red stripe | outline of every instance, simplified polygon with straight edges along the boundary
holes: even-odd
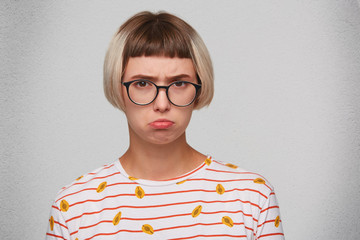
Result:
[[[113,163],[109,165],[103,165],[103,167],[97,171],[95,172],[91,172],[86,175],[93,175],[97,174],[101,171],[105,169],[108,169],[114,166],[114,163]]]
[[[256,179],[252,178],[254,179],[237,179],[221,180],[212,179],[198,178],[190,178],[192,179],[187,179],[187,181],[203,181],[220,182],[225,182],[242,181],[250,181],[252,182]],[[264,185],[268,187],[271,191],[272,189],[265,183]],[[274,195],[276,193],[272,192],[271,193],[270,195]]]
[[[101,199],[92,199],[86,200],[79,202],[74,203],[68,206],[70,207],[77,206],[75,205],[82,204],[88,202],[99,202],[104,200],[108,198],[113,198],[121,196],[133,196],[136,194],[119,194],[117,195],[113,195],[107,196]]]
[[[164,216],[149,218],[127,218],[125,217],[120,219],[125,220],[133,220],[137,221],[138,220],[142,221],[147,220],[154,220],[166,218],[178,217],[183,216],[191,215],[191,213],[186,213],[182,214],[179,214]]]
[[[68,230],[68,227],[66,225],[59,223],[61,222],[55,221],[53,222]]]
[[[210,171],[218,172],[227,173],[242,174],[251,174],[256,175],[263,178],[264,177],[259,174],[251,172],[239,172],[231,171],[219,170],[208,168],[205,170]]]
[[[66,223],[81,217],[85,215],[91,215],[100,213],[107,210],[116,210],[122,208],[147,208],[164,207],[178,205],[186,204],[201,203],[223,203],[236,202],[238,201],[245,204],[249,204],[258,208],[261,209],[260,206],[249,201],[243,201],[239,199],[233,199],[235,200],[219,201],[210,201],[198,200],[186,202],[182,202],[165,204],[160,205],[140,206],[122,205],[117,207],[111,208],[105,208],[99,211],[94,212],[90,212],[84,213],[78,216],[76,216],[70,219],[66,220]]]
[[[163,216],[150,218],[129,218],[125,217],[121,218],[122,222],[123,220],[138,221],[145,221],[162,219],[167,218],[179,217],[184,216],[188,216],[192,214],[190,213],[186,213],[182,214],[179,214]],[[254,218],[253,218],[251,214],[246,214],[242,210],[238,211],[226,211],[206,212],[201,212],[201,214],[208,214],[227,213],[233,213],[231,214],[241,213],[245,216],[250,217],[252,217],[253,221],[257,222],[258,220]],[[79,228],[79,230],[88,228],[96,226],[102,223],[112,223],[112,220],[104,220],[102,221],[101,221],[92,225],[84,226]],[[79,231],[75,231],[70,234],[71,236]],[[246,228],[252,231],[254,230],[252,228],[244,227]]]
[[[225,190],[225,192],[234,191],[234,190],[243,191],[248,191],[255,192],[259,194],[265,198],[266,200],[268,197],[259,191],[253,189],[249,189],[245,188],[246,189],[237,189]]]
[[[197,168],[190,172],[181,176],[169,179],[163,180],[159,180],[162,181],[169,181],[178,179],[183,178],[192,174],[202,168],[205,164],[205,162]]]
[[[255,179],[239,179],[223,180],[203,179],[205,178],[201,179],[189,179],[186,181],[200,181],[200,180],[216,182],[222,182],[241,181],[252,181]],[[57,202],[69,196],[74,195],[81,192],[86,191],[96,190],[98,188],[87,188],[62,196],[62,197],[57,199],[56,202]],[[120,183],[116,183],[107,185],[107,187],[108,187],[125,184],[124,185],[130,184],[128,185],[138,184],[135,182],[118,182]],[[260,192],[255,190],[249,189],[249,191],[253,191],[257,192],[263,196],[263,197],[267,198],[267,196],[266,196]],[[177,192],[161,193],[163,194],[182,193],[179,191]],[[162,195],[160,194],[147,194],[148,196],[153,195]],[[93,179],[106,178],[104,177],[97,177],[99,178],[95,178]],[[75,183],[78,184],[84,184],[82,183]],[[110,175],[108,176],[113,176],[114,174]],[[198,190],[192,190],[195,191],[200,191]],[[186,192],[187,191],[182,191],[182,192]],[[205,191],[206,193],[206,190],[202,190]],[[230,191],[232,190],[227,190]]]
[[[161,193],[145,194],[148,196],[165,195],[169,194],[173,194],[189,192],[195,192],[199,191],[208,192],[215,192],[217,191],[197,189],[199,190],[193,189],[195,190],[187,190],[181,191],[167,192]],[[186,181],[201,180],[217,182],[225,182],[236,181],[255,180],[253,179],[243,179],[225,180],[221,180],[203,179],[189,179]],[[81,192],[95,190],[98,188],[87,188],[79,191],[75,192],[62,196],[62,197],[57,199],[56,202],[57,202],[69,196],[74,195]],[[243,189],[235,189],[227,190],[224,192],[236,191],[234,190],[243,191],[251,191],[256,192],[261,195],[265,198],[267,199],[267,196],[263,194],[259,191],[251,189],[245,189],[247,188]],[[134,182],[128,182],[130,183],[124,182],[119,182],[121,183],[116,183],[107,185],[107,187],[110,187],[118,185],[127,184],[131,185],[136,184],[138,183]],[[123,194],[125,195],[116,195],[113,197],[118,196],[131,196],[127,194]],[[77,205],[75,204],[74,204],[70,206]],[[109,196],[107,197],[111,197],[113,196]],[[93,200],[89,200],[87,201],[91,201]]]
[[[248,230],[252,231],[254,235],[253,228],[247,227],[244,225],[244,227]],[[244,224],[244,223],[243,222],[243,224]]]
[[[241,181],[252,181],[255,179],[237,179],[221,180],[212,179],[198,178],[189,178],[191,179],[187,179],[187,181],[204,181],[219,182],[226,182]]]
[[[252,214],[247,214],[245,213],[241,210],[237,211],[224,211],[208,212],[201,212],[201,214],[210,214],[225,213],[230,213],[234,214],[239,213],[243,213],[241,214],[248,217],[252,217],[253,221],[258,222],[258,220],[253,217]]]
[[[138,233],[142,233],[142,230],[127,230],[123,229],[113,233],[100,233],[93,236],[89,238],[83,239],[85,240],[89,240],[95,237],[100,236],[105,236],[114,235],[121,232],[125,232]]]
[[[261,210],[260,214],[261,213],[263,213],[263,212],[273,208],[279,208],[279,206],[272,206],[270,207],[269,207],[265,209]]]
[[[185,216],[191,215],[191,213],[186,213],[184,214],[180,214],[165,216],[149,218],[131,218],[123,217],[122,216],[121,221],[125,220],[136,221],[143,221],[154,220],[168,218],[176,217]],[[101,221],[92,225],[80,227],[79,230],[88,228],[93,227],[102,223],[112,223],[112,220],[103,220],[105,221]],[[72,235],[79,231],[77,231],[70,234],[71,235]]]
[[[224,224],[221,222],[217,222],[219,223],[200,223],[189,225],[178,226],[166,228],[158,229],[154,229],[154,232],[162,231],[167,230],[178,228],[184,228],[196,226],[201,225],[206,226],[217,225]],[[134,232],[138,233],[143,231],[137,230],[119,230],[119,231],[112,233],[100,233],[93,236],[84,240],[88,240],[98,236],[105,235],[114,235],[120,232],[125,232],[123,231],[130,232]],[[231,236],[238,237],[240,236],[231,235],[227,235],[223,234],[225,235],[203,235],[208,237],[213,236]],[[192,237],[189,237],[185,238],[176,238],[179,239],[185,239],[194,238]],[[241,225],[244,223],[234,223],[234,225]],[[241,237],[246,237],[245,235],[241,235]]]
[[[162,195],[177,194],[181,193],[198,192],[206,192],[210,193],[212,192],[216,192],[216,190],[207,190],[199,189],[195,189],[193,190],[176,191],[172,192],[164,192],[160,193],[144,194],[147,196],[155,196]],[[88,202],[99,202],[109,198],[113,198],[123,196],[134,196],[134,194],[126,193],[127,194],[123,193],[125,194],[110,195],[100,199],[90,199],[74,203],[69,205],[69,207],[71,207]],[[263,194],[259,191],[251,189],[240,189],[234,188],[236,189],[225,190],[225,192],[240,191],[248,191],[255,192],[267,199],[267,196]]]
[[[63,239],[66,240],[64,237],[57,235],[49,233],[46,233],[47,236],[51,236],[57,238]]]
[[[198,223],[187,225],[174,226],[165,228],[157,229],[155,230],[154,228],[154,232],[168,230],[180,228],[185,228],[197,226],[202,225],[200,226],[205,226],[220,225],[224,223],[220,222],[217,222],[215,223]],[[235,225],[243,225],[243,223],[232,223]]]
[[[200,234],[202,235],[197,235],[186,237],[176,238],[168,239],[171,240],[190,239],[195,238],[202,237],[226,237],[243,238],[247,238],[247,236],[245,235],[234,235],[224,234],[208,235]]]
[[[259,174],[254,173],[250,172],[240,172],[228,171],[222,170],[210,169],[209,168],[205,169],[205,170],[217,172],[227,173],[238,174],[251,174],[256,175],[264,179],[265,179],[264,177]],[[270,190],[274,190],[272,188],[265,183],[264,185],[270,189]]]
[[[269,186],[267,185],[269,184],[265,183],[263,184],[270,189],[272,191],[274,190]]]
[[[60,210],[56,205],[52,205],[52,209],[53,208],[57,210],[60,211]]]
[[[167,192],[160,193],[144,194],[147,196],[154,196],[161,195],[176,194],[180,193],[197,192],[206,192],[210,193],[212,192],[216,192],[216,190],[211,190],[197,189],[193,189],[191,190],[185,190],[181,191]],[[255,192],[261,195],[265,198],[267,199],[267,196],[263,194],[259,191],[251,189],[246,188],[242,189],[235,188],[233,189],[225,190],[225,194],[226,192],[239,191],[250,191]]]
[[[65,195],[55,201],[57,202],[61,200],[66,197],[79,193],[84,191],[97,190],[97,188],[88,188],[80,190],[76,192],[75,192]],[[118,183],[110,184],[105,187],[109,187],[117,185],[129,185],[138,184],[135,182],[120,182]]]
[[[259,236],[258,239],[262,238],[263,237],[273,236],[278,235],[284,236],[284,234],[282,233],[269,233],[271,234],[267,234]]]
[[[112,220],[104,220],[102,221],[101,221],[97,223],[91,225],[85,226],[80,227],[77,231],[76,231],[69,234],[72,235],[78,232],[79,230],[89,228],[94,227],[102,223],[112,223]],[[121,220],[123,220],[122,218]]]
[[[213,160],[213,162],[215,162],[221,165],[228,167],[228,166],[225,165],[227,164],[217,161],[218,160]]]
[[[68,189],[74,186],[79,185],[85,184],[94,180],[98,179],[102,179],[113,176],[119,174],[120,174],[120,172],[116,172],[109,175],[100,177],[95,177],[85,182],[77,182],[73,184],[68,187],[63,189],[59,194]]]
[[[95,175],[101,172],[102,170],[110,168],[114,166],[114,164],[109,164],[111,165],[104,165],[102,169],[101,167],[98,171],[94,172],[92,172],[88,173],[83,176],[84,177],[88,175]],[[62,189],[64,190],[72,186],[71,184],[69,187],[63,187]]]
[[[218,164],[226,167],[229,168],[229,166],[225,164],[229,164],[230,163],[225,163],[215,160],[212,161],[215,162]],[[257,175],[262,177],[262,176],[256,173],[251,172],[247,172],[249,173]],[[236,164],[235,166],[237,166],[239,168]]]
[[[259,228],[263,225],[267,223],[270,223],[275,222],[275,218],[274,220],[270,220],[266,221],[263,223],[259,225],[258,224],[258,228]],[[280,222],[282,222],[281,219]]]

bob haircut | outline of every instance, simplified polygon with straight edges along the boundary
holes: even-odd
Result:
[[[124,101],[122,94],[121,87],[122,78],[127,64],[130,57],[151,56],[159,56],[184,58],[188,58],[192,60],[199,82],[202,86],[201,90],[196,99],[194,108],[199,109],[210,104],[213,97],[214,89],[214,82],[212,62],[208,51],[204,43],[198,34],[191,26],[181,19],[171,14],[164,12],[153,13],[145,11],[133,16],[124,23],[113,37],[111,41],[105,57],[104,66],[104,89],[105,95],[109,102],[115,107],[123,111],[125,110]]]

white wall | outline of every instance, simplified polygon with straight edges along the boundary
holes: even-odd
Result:
[[[266,176],[275,186],[280,203],[286,237],[293,240],[308,239],[357,239],[360,233],[359,182],[360,132],[360,18],[359,1],[352,0],[259,1],[255,0],[141,1],[39,1],[33,0],[13,1],[1,1],[0,15],[1,135],[0,239],[44,239],[51,203],[59,189],[77,177],[102,165],[116,160],[127,147],[127,129],[125,117],[106,102],[102,88],[102,66],[105,52],[111,37],[123,21],[140,10],[166,10],[185,19],[201,34],[212,55],[216,78],[216,92],[212,106],[195,113],[188,131],[189,143],[204,153],[211,153],[217,160],[229,161]]]

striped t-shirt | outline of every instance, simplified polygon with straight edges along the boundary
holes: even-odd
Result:
[[[176,178],[162,181],[156,181],[137,179],[127,174],[118,160],[111,164],[102,167],[78,179],[70,185],[61,190],[52,206],[46,239],[88,240],[132,239],[256,239],[266,240],[284,239],[278,204],[273,188],[265,178],[255,173],[245,171],[234,165],[214,160],[209,157],[201,165],[192,171]]]

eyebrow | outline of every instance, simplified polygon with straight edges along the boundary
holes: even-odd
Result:
[[[141,79],[152,80],[156,80],[157,78],[157,77],[146,75],[140,74],[136,74],[138,75],[131,76],[131,79]],[[192,78],[188,75],[186,74],[181,74],[173,76],[169,77],[166,77],[166,79],[172,81],[180,79],[188,78],[188,79]]]

